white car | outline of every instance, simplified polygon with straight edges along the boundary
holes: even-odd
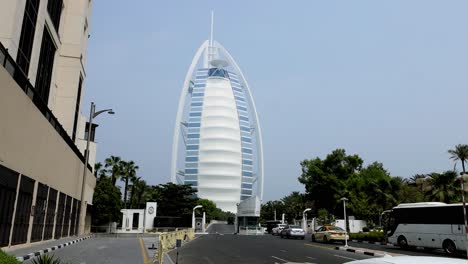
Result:
[[[347,262],[347,264],[464,264],[468,263],[466,259],[447,258],[443,257],[435,257],[413,256],[398,256],[394,257],[388,256],[389,257],[374,258]]]
[[[283,230],[287,225],[285,224],[278,224],[277,226],[272,229],[272,235],[280,235],[282,229]]]

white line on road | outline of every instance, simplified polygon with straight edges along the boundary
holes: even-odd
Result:
[[[280,261],[289,262],[289,261],[283,259],[275,256],[270,256],[273,258],[280,260]]]
[[[351,260],[358,260],[353,258],[337,255],[334,255],[334,256],[346,259]]]
[[[317,259],[312,257],[307,256],[305,257],[311,259]]]
[[[282,252],[286,252],[286,250],[279,250]]]

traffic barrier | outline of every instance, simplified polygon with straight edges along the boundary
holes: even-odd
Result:
[[[179,239],[183,241],[188,241],[193,240],[195,236],[194,229],[190,228],[188,229],[180,230],[171,232],[163,233],[159,235],[158,250],[157,261],[158,259],[159,264],[163,264],[163,256],[166,251],[173,249],[176,247],[176,241]]]

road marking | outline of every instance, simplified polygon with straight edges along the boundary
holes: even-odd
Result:
[[[353,258],[337,255],[334,255],[334,256],[346,259],[351,260],[358,260]]]
[[[312,257],[307,256],[305,257],[311,259],[317,259]]]
[[[282,252],[288,252],[285,250],[279,250]]]
[[[323,246],[321,246],[313,244],[308,243],[304,243],[304,245],[314,247],[326,249],[332,250],[334,248]]]
[[[143,258],[144,264],[150,263],[149,262],[147,256],[146,251],[142,238],[139,238],[139,242]]]
[[[285,263],[289,262],[289,261],[279,258],[280,257],[271,256],[271,257],[279,260],[282,261],[287,262]]]

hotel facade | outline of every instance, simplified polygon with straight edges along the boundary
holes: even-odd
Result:
[[[89,151],[89,161],[86,165],[84,154],[87,137],[94,141],[95,125],[87,132],[86,119],[81,113],[81,104],[86,76],[85,66],[92,0],[3,0],[0,9],[0,202],[0,247],[6,251],[44,241],[82,234],[90,231],[92,199],[96,182],[92,166],[95,162],[96,144],[92,141]],[[83,185],[83,174],[86,180]]]
[[[195,54],[184,82],[177,115],[173,141],[172,174],[172,182],[180,184],[188,184],[197,190],[197,197],[212,200],[222,210],[236,213],[241,202],[249,200],[261,201],[263,193],[263,159],[261,130],[253,98],[248,83],[239,67],[227,50],[218,42],[211,39],[204,42]]]

